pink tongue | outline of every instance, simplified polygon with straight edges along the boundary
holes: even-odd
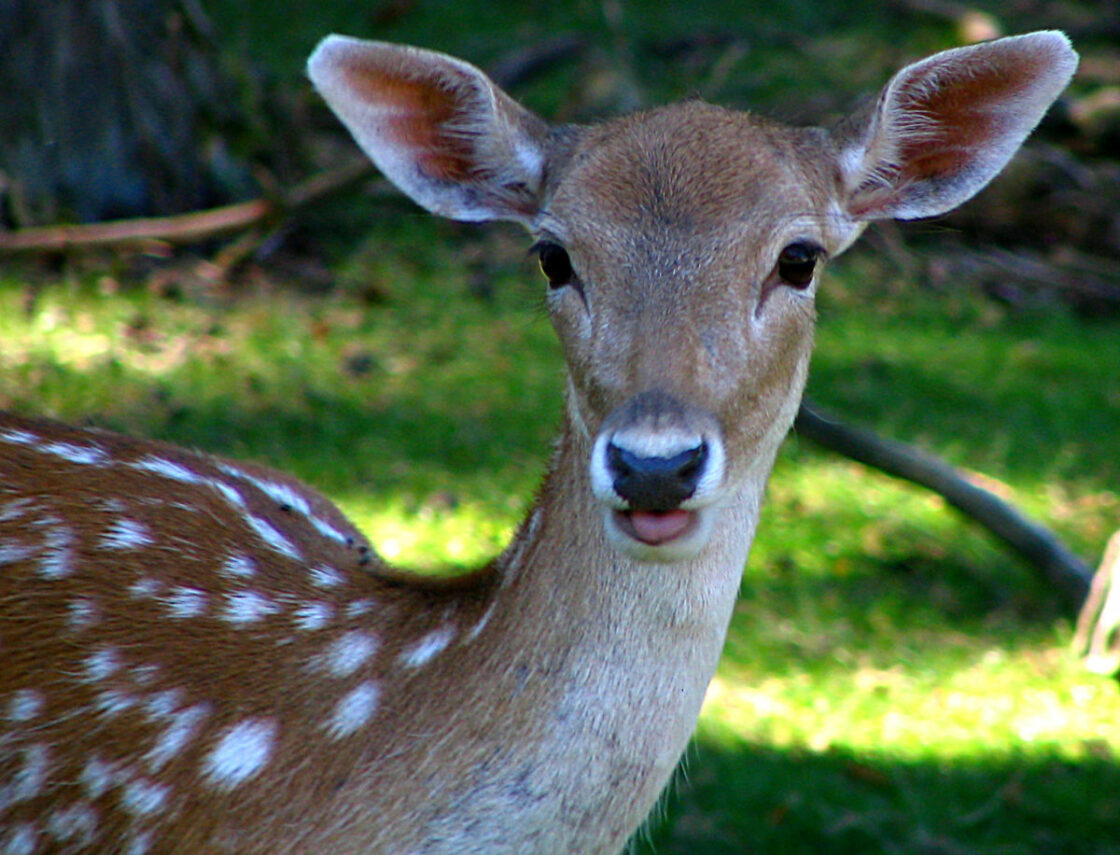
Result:
[[[650,545],[657,545],[674,539],[682,534],[690,525],[692,518],[692,513],[688,511],[680,509],[666,512],[632,511],[627,515],[639,540]]]

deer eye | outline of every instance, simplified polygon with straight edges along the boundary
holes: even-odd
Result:
[[[551,288],[559,288],[572,283],[575,277],[570,258],[566,250],[558,244],[547,241],[541,241],[534,248],[538,255],[540,268],[547,279]]]
[[[807,287],[811,283],[816,270],[818,261],[823,254],[823,249],[815,244],[805,241],[798,241],[787,246],[780,252],[777,265],[777,273],[783,282],[795,288],[802,289]]]

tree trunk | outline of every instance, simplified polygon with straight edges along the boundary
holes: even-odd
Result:
[[[222,75],[205,17],[195,0],[5,0],[0,5],[0,93],[0,188],[4,226],[12,227],[177,213],[242,198],[254,190],[246,169],[236,164],[213,129],[229,120],[237,100]]]

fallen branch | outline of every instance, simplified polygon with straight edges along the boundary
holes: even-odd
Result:
[[[151,250],[173,245],[191,244],[279,221],[300,209],[347,189],[374,174],[373,164],[363,160],[319,174],[274,197],[265,197],[212,209],[173,216],[122,220],[100,223],[38,227],[0,233],[0,254],[56,252],[109,248]]]
[[[1076,608],[1084,602],[1089,591],[1093,571],[1062,544],[1054,534],[1028,518],[989,491],[968,480],[967,476],[943,461],[903,443],[882,438],[869,430],[846,425],[825,416],[812,404],[803,403],[793,426],[798,435],[852,459],[936,492],[950,504],[995,535],[1028,562]]]

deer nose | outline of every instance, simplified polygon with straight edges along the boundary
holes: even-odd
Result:
[[[708,409],[692,405],[662,391],[652,390],[633,396],[608,415],[596,437],[589,462],[590,488],[603,513],[604,531],[609,541],[624,554],[641,561],[672,562],[694,557],[707,543],[718,514],[715,508],[726,485],[725,457],[719,421]]]
[[[704,473],[709,455],[707,442],[702,441],[697,445],[669,457],[639,455],[610,441],[606,449],[606,460],[615,493],[634,510],[662,512],[672,511],[693,495]]]

